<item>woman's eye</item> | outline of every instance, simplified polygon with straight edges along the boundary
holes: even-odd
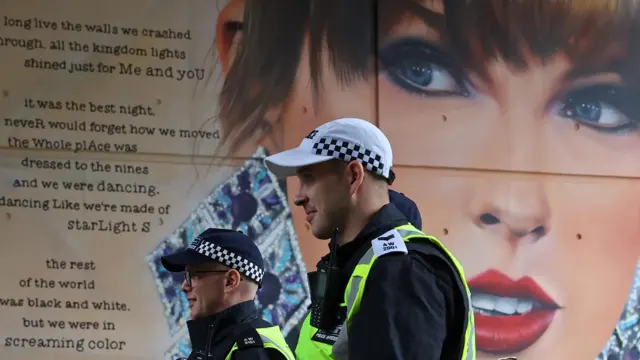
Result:
[[[447,70],[432,64],[422,61],[413,61],[409,60],[400,66],[396,68],[395,76],[400,80],[411,86],[424,92],[434,91],[455,93],[459,91],[459,86],[455,79],[451,76]]]
[[[573,101],[568,101],[567,103],[563,104],[560,112],[562,116],[573,119],[578,121],[590,123],[594,125],[605,127],[614,127],[627,124],[630,120],[623,114],[612,107],[601,102],[588,102],[576,103]]]
[[[468,95],[463,73],[458,67],[454,65],[447,54],[421,40],[411,39],[405,39],[386,46],[380,51],[380,59],[382,70],[386,73],[390,80],[403,89],[411,93],[426,96],[435,96]]]
[[[570,119],[590,127],[598,131],[613,133],[619,133],[638,129],[637,117],[638,106],[634,106],[625,95],[624,90],[618,89],[612,86],[597,85],[591,87],[573,91],[565,96],[563,99],[554,106],[554,111],[559,116]]]

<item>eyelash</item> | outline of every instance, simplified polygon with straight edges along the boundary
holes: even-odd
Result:
[[[554,105],[555,110],[557,110],[559,115],[572,120],[589,127],[597,131],[610,134],[626,134],[630,132],[634,132],[640,130],[640,124],[638,121],[640,113],[640,108],[637,103],[633,99],[633,91],[629,88],[618,85],[606,84],[596,84],[586,87],[572,90],[563,95]],[[582,110],[597,112],[598,118],[596,121],[586,119],[590,114],[581,114]],[[613,117],[617,119],[618,124],[606,124],[607,117]]]
[[[437,48],[419,39],[404,39],[385,46],[380,52],[380,59],[381,67],[392,82],[411,94],[425,96],[461,96],[466,97],[470,96],[470,89],[463,70],[453,62],[449,56]],[[415,76],[423,76],[423,79],[410,77]],[[436,88],[428,89],[435,84]]]
[[[452,57],[436,47],[420,39],[414,38],[403,38],[383,47],[380,52],[380,62],[382,70],[392,83],[411,94],[426,97],[472,97],[473,91],[464,69],[453,61]],[[640,108],[640,104],[633,100],[633,91],[622,86],[610,84],[598,84],[572,90],[555,99],[551,110],[558,116],[578,122],[599,132],[611,134],[622,134],[640,130]],[[598,124],[608,117],[620,119],[621,124],[615,126]],[[596,114],[600,117],[595,121],[587,118]],[[585,114],[584,110],[592,112]]]

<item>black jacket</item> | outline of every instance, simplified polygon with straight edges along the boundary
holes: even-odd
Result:
[[[233,306],[219,313],[200,319],[187,321],[192,350],[188,360],[224,360],[235,343],[240,341],[249,335],[255,334],[255,329],[272,326],[271,324],[261,319],[253,301],[248,301]],[[239,348],[234,354],[232,360],[287,360],[278,352],[260,347]]]
[[[388,360],[430,360],[459,358],[468,312],[466,296],[458,276],[449,260],[444,256],[426,256],[410,249],[408,254],[388,254],[376,260],[369,274],[359,312],[354,316],[349,335],[349,360],[383,359]],[[347,283],[358,261],[371,246],[371,240],[398,226],[406,224],[407,220],[393,204],[388,204],[378,212],[353,241],[339,247],[337,253],[337,263],[341,269],[342,289],[346,288]],[[321,260],[318,266],[328,261],[328,255]],[[436,254],[436,245],[432,245]]]

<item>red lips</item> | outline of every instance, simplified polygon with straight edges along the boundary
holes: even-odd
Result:
[[[476,346],[479,351],[495,354],[513,354],[521,351],[529,347],[542,336],[551,324],[558,306],[550,296],[530,277],[524,277],[515,281],[499,271],[491,269],[471,279],[469,283],[472,293],[482,293],[497,296],[533,300],[543,306],[536,306],[526,314],[518,314],[493,316],[480,314],[477,310],[474,315],[476,328]]]

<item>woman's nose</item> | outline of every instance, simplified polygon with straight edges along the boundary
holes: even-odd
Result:
[[[470,202],[470,215],[474,224],[484,230],[499,229],[510,239],[514,240],[527,238],[537,240],[549,233],[550,229],[550,210],[543,183],[539,181],[494,181],[484,180],[480,186],[476,188]]]

